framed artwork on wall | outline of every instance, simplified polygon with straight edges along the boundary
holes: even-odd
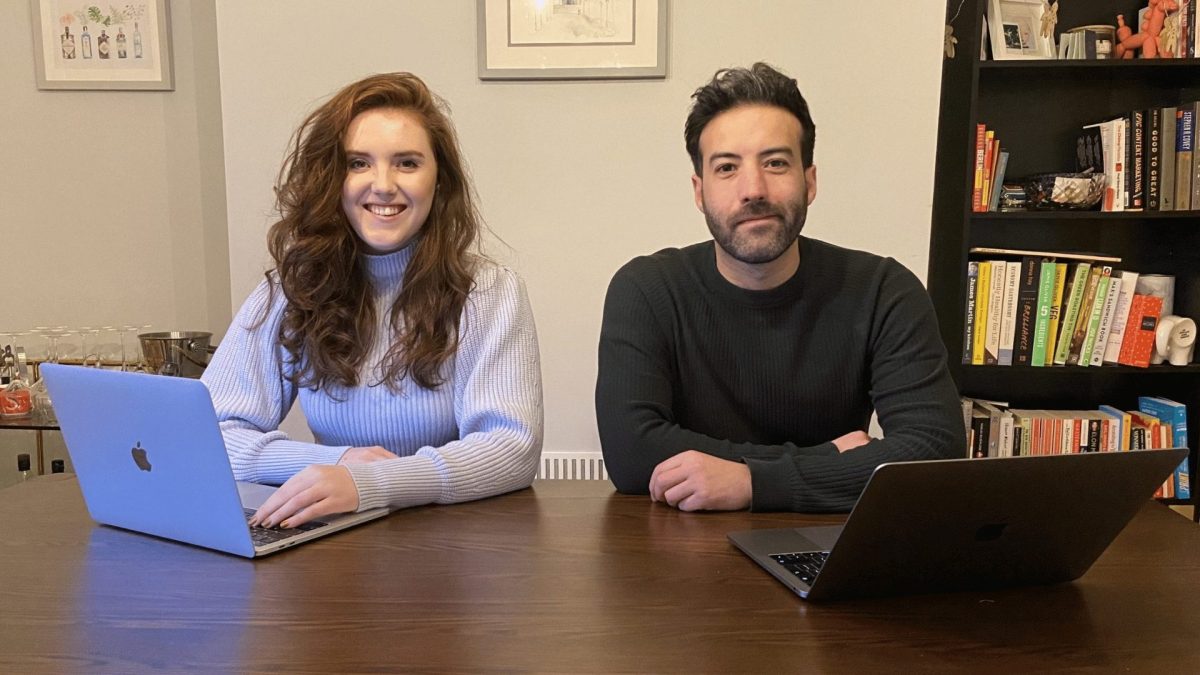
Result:
[[[37,87],[44,90],[174,90],[170,35],[168,0],[136,0],[118,5],[110,4],[99,5],[95,0],[30,0],[33,31]]]
[[[667,0],[477,0],[478,76],[484,80],[664,78],[666,74],[667,35]]]

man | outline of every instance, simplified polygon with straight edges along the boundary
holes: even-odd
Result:
[[[605,302],[596,395],[598,425],[607,468],[619,492],[645,494],[682,510],[737,510],[848,511],[876,466],[886,461],[931,459],[965,455],[965,437],[956,390],[949,374],[930,299],[917,278],[896,261],[799,236],[818,186],[813,157],[815,127],[795,80],[760,62],[749,69],[724,69],[697,91],[685,128],[685,143],[693,162],[695,203],[704,215],[714,240],[633,259],[614,275]],[[865,432],[874,409],[886,437],[872,440]]]

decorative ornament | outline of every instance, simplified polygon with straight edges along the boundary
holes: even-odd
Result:
[[[951,17],[945,26],[943,48],[946,58],[954,58],[956,51],[955,46],[959,40],[953,34],[954,29],[952,25],[961,13],[965,0],[960,0],[960,3],[953,17]]]
[[[1041,35],[1046,38],[1053,39],[1054,29],[1057,23],[1057,13],[1059,6],[1058,0],[1055,0],[1052,5],[1043,0],[1044,10],[1041,19]]]

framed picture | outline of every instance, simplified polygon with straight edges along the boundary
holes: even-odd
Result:
[[[96,0],[30,0],[33,30],[37,87],[44,90],[174,90],[167,0],[142,0],[102,5]]]
[[[575,79],[662,78],[666,76],[667,0],[477,0],[478,74],[481,79]]]
[[[1043,18],[1045,11],[1045,4],[1043,0],[989,0],[988,24],[993,58],[998,60],[1009,59],[1042,59],[1055,58],[1053,26],[1049,27],[1050,37],[1043,35]]]

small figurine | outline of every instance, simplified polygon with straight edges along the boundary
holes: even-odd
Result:
[[[1149,0],[1148,8],[1138,33],[1134,34],[1131,28],[1125,24],[1123,14],[1117,14],[1118,28],[1116,32],[1117,42],[1115,49],[1116,58],[1133,59],[1135,50],[1141,49],[1143,58],[1171,57],[1173,53],[1167,40],[1160,44],[1160,40],[1167,14],[1178,10],[1179,6],[1176,0]]]
[[[1191,363],[1194,352],[1196,337],[1196,324],[1191,318],[1174,315],[1169,315],[1161,318],[1158,323],[1155,339],[1155,351],[1151,358],[1151,364],[1160,364],[1165,361],[1176,366],[1184,366]]]

